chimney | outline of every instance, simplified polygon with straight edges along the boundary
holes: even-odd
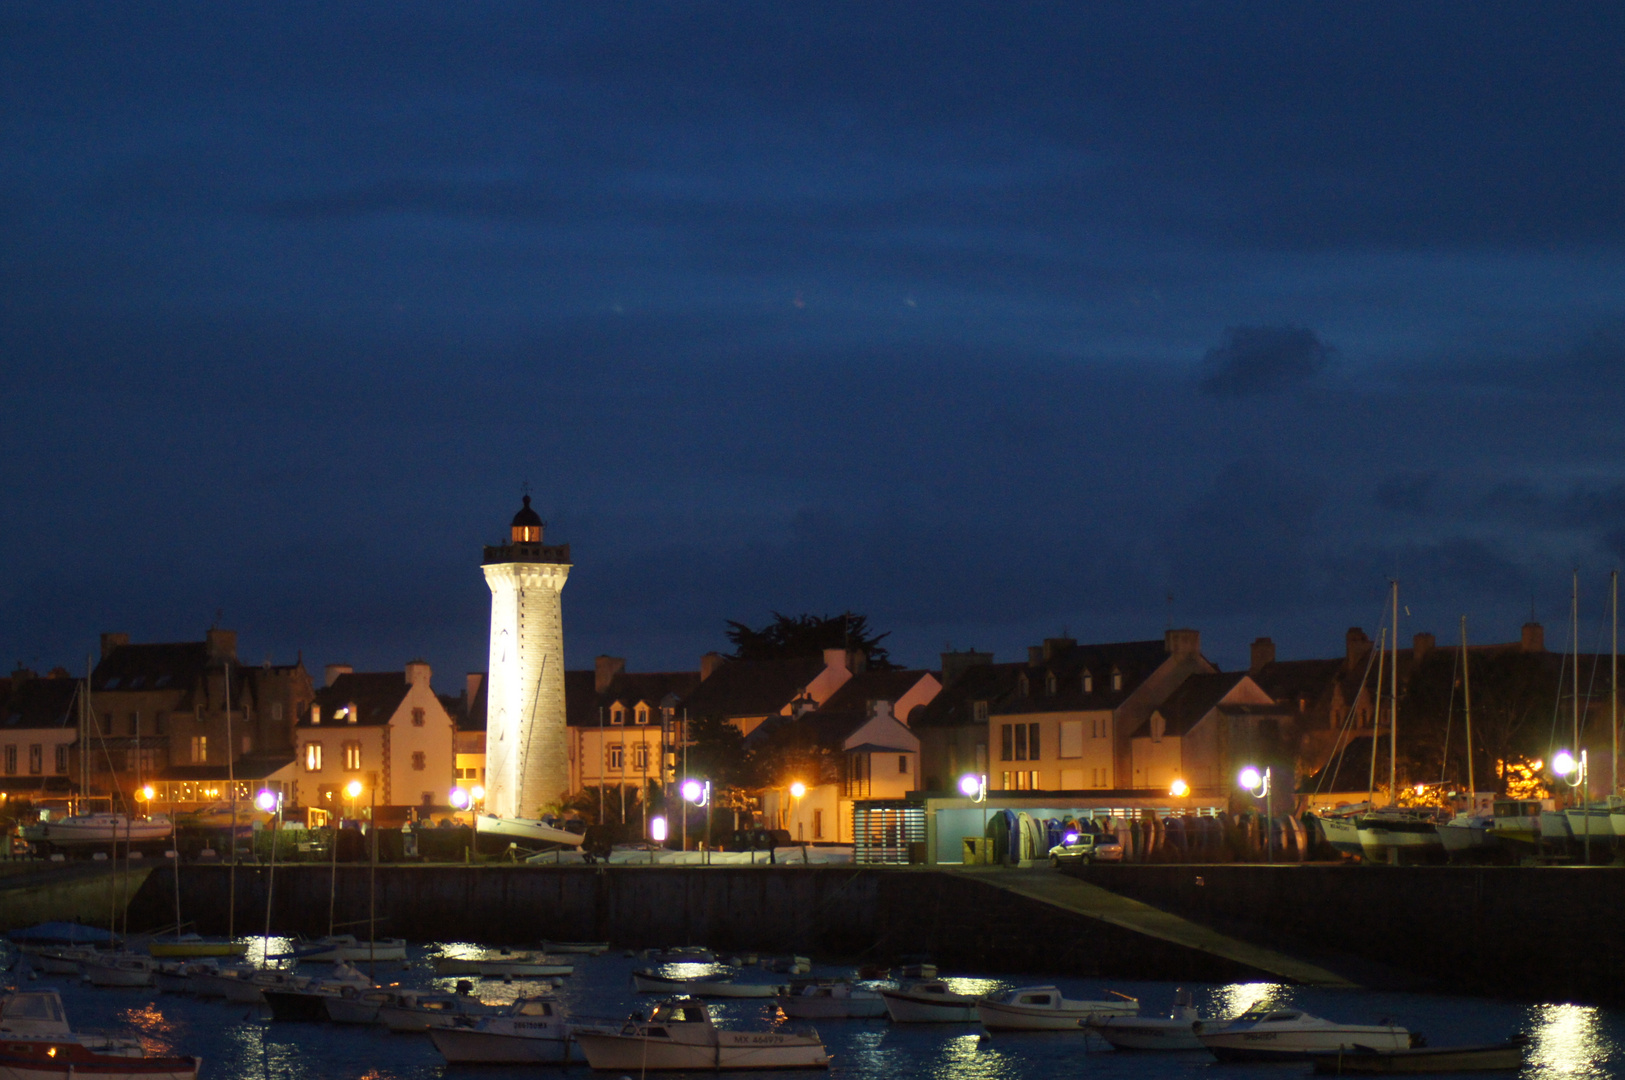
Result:
[[[1171,629],[1165,632],[1165,649],[1170,655],[1199,656],[1201,651],[1200,642],[1200,631],[1193,629]]]
[[[408,686],[422,686],[426,688],[431,688],[431,668],[428,662],[421,659],[415,659],[405,664],[405,676]]]
[[[826,668],[832,668],[837,667],[851,671],[851,657],[847,650],[843,648],[823,649],[823,658]]]
[[[626,663],[624,658],[601,655],[595,659],[595,693],[600,695],[606,692],[616,676],[625,671]]]
[[[872,700],[868,702],[869,720],[893,717],[893,703],[885,700]]]
[[[327,664],[324,670],[325,686],[332,687],[340,676],[353,673],[353,667],[348,664]]]
[[[1421,632],[1413,636],[1412,658],[1414,663],[1420,663],[1436,646],[1436,639],[1434,634]]]
[[[1058,654],[1075,646],[1077,641],[1068,637],[1046,638],[1043,643],[1043,657],[1046,661]]]
[[[465,677],[465,705],[471,708],[474,702],[486,676],[485,672],[468,672]]]
[[[237,635],[235,631],[211,628],[206,633],[207,656],[211,659],[236,661]]]
[[[1520,646],[1520,652],[1545,652],[1543,625],[1535,622],[1530,622],[1523,625]]]
[[[1259,637],[1251,644],[1249,673],[1255,675],[1266,666],[1275,662],[1276,656],[1276,648],[1271,638],[1267,637]]]
[[[1041,646],[1030,646],[1028,649],[1028,666],[1033,667],[1041,666],[1045,658],[1044,653],[1044,648]]]
[[[727,658],[721,654],[714,652],[710,652],[701,656],[700,667],[700,674],[702,682],[710,677],[727,662]]]
[[[860,649],[847,650],[847,661],[848,669],[855,675],[864,673],[867,668],[867,654]]]
[[[1372,647],[1371,640],[1360,627],[1350,627],[1346,633],[1346,654],[1345,667],[1351,670],[1364,661],[1370,652]]]
[[[115,649],[129,644],[130,638],[127,633],[102,633],[101,638],[101,657],[105,660]]]
[[[946,687],[956,680],[964,671],[973,666],[990,665],[993,661],[993,654],[969,650],[959,652],[949,651],[941,654],[942,687]]]

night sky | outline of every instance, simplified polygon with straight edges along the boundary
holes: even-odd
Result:
[[[197,640],[215,620],[240,632],[240,657],[389,669],[422,655],[445,693],[485,662],[488,609],[479,548],[501,537],[524,489],[577,562],[564,595],[568,662],[623,654],[633,670],[692,669],[733,619],[760,623],[773,611],[866,612],[904,663],[932,666],[948,644],[1010,658],[1045,636],[1139,640],[1188,624],[1222,667],[1244,666],[1248,641],[1270,634],[1285,657],[1339,655],[1348,625],[1374,630],[1390,576],[1410,611],[1400,628],[1451,637],[1462,613],[1479,641],[1514,639],[1532,608],[1561,648],[1573,569],[1581,570],[1582,646],[1596,645],[1608,572],[1625,557],[1625,7],[1613,4],[786,5],[49,3],[0,10],[0,662],[79,668],[104,629],[150,640]]]

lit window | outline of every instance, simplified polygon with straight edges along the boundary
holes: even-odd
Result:
[[[635,718],[635,722],[639,725],[646,725],[649,721],[649,709],[645,706],[640,706],[636,709]]]
[[[311,723],[314,727],[321,724],[321,707],[316,704],[312,704],[311,709]]]
[[[348,741],[343,744],[344,767],[345,771],[359,771],[362,767],[362,747],[360,741]]]
[[[322,744],[318,742],[306,742],[305,747],[305,767],[307,772],[317,772],[322,770]]]
[[[647,772],[649,765],[649,746],[645,743],[640,743],[634,746],[633,768],[640,773]],[[641,718],[647,719],[645,714],[640,714]]]
[[[624,767],[624,747],[620,744],[614,744],[606,748],[607,769],[621,771]]]
[[[1085,670],[1082,676],[1082,687],[1083,693],[1088,694],[1093,692],[1093,683],[1092,672]]]
[[[413,751],[411,761],[413,770],[418,771],[423,771],[426,767],[426,754],[422,751]]]
[[[191,762],[195,764],[207,763],[208,758],[207,735],[196,735],[191,738]]]

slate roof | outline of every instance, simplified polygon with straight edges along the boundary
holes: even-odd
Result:
[[[115,648],[96,665],[91,678],[91,692],[158,690],[191,690],[210,666],[207,643],[201,641],[180,643],[126,644]],[[233,665],[239,672],[243,665]]]
[[[386,725],[404,700],[409,688],[404,671],[372,673],[349,673],[340,675],[332,685],[316,691],[315,704],[320,707],[321,724],[312,726],[308,712],[298,720],[297,727],[304,729],[314,727],[379,726]],[[353,725],[348,717],[334,719],[338,709],[355,706],[356,712]]]
[[[71,727],[77,729],[77,691],[82,681],[75,678],[48,678],[18,679],[0,709],[0,730],[56,729]]]
[[[1174,737],[1183,736],[1218,705],[1219,701],[1247,676],[1244,672],[1232,673],[1194,674],[1186,678],[1174,692],[1154,711],[1162,716],[1166,723],[1164,735]],[[1134,733],[1135,738],[1149,734],[1149,717]],[[1281,711],[1278,706],[1270,706],[1268,712],[1275,713]]]
[[[1028,686],[1028,694],[1017,692],[991,707],[991,713],[1005,715],[1040,712],[1114,710],[1147,678],[1169,658],[1167,646],[1163,640],[1066,646],[1036,665],[1024,665]],[[1112,690],[1112,674],[1121,673],[1121,690]],[[1092,676],[1090,693],[1083,690],[1083,676],[1086,671]],[[1056,690],[1054,694],[1047,692],[1050,674],[1055,676]]]
[[[909,719],[910,727],[949,727],[978,725],[986,722],[975,718],[973,705],[977,701],[997,702],[1014,692],[1020,672],[1026,669],[1026,665],[1018,663],[975,664],[966,668],[930,702],[915,711]]]
[[[717,716],[729,718],[769,715],[780,711],[800,694],[826,667],[822,657],[762,661],[728,661],[696,687],[683,704],[691,716]]]
[[[250,754],[240,758],[230,767],[229,776],[238,781],[253,781],[266,779],[292,764],[297,759],[290,755]],[[173,781],[203,781],[228,779],[228,768],[225,764],[211,765],[180,764],[167,766],[158,773],[157,779]]]
[[[865,671],[854,676],[844,684],[819,707],[817,712],[824,715],[851,714],[867,720],[869,715],[868,703],[872,701],[884,701],[895,704],[931,672],[920,670]]]

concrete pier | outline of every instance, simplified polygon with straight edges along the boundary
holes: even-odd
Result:
[[[105,863],[15,863],[0,878],[0,933],[49,921],[79,921],[88,925],[106,928],[114,911],[122,913],[127,902],[141,891],[154,868],[149,866],[113,867]]]

